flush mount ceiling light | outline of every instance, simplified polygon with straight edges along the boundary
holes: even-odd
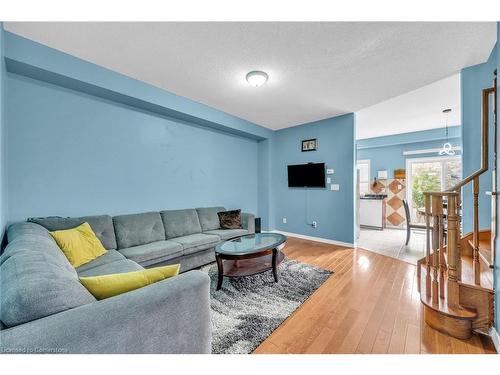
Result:
[[[255,87],[259,87],[263,85],[267,82],[268,78],[268,74],[262,71],[251,71],[246,75],[246,79],[249,84]]]
[[[451,156],[455,155],[455,152],[451,144],[448,140],[448,117],[451,111],[451,109],[446,109],[442,111],[445,116],[446,136],[446,141],[443,145],[442,149],[438,152],[440,156],[447,155]]]

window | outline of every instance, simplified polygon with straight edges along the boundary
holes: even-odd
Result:
[[[449,188],[455,185],[461,180],[462,170],[461,156],[453,156],[451,157],[433,157],[410,159],[406,160],[407,166],[406,170],[407,178],[407,199],[413,221],[423,222],[422,212],[424,205],[424,191],[441,191]]]
[[[360,195],[369,194],[370,192],[370,160],[368,159],[366,160],[357,160],[357,170],[359,170],[359,191]]]

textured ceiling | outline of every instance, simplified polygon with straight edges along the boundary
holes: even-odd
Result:
[[[4,24],[7,30],[94,63],[272,129],[278,129],[359,110],[426,85],[454,74],[462,68],[486,61],[495,41],[496,23],[427,23],[423,22],[401,23],[378,22],[374,23],[349,22],[299,23],[133,23],[8,23]],[[246,83],[244,77],[250,70],[264,70],[270,75],[269,81],[264,87],[254,88]]]
[[[356,135],[357,139],[369,138],[373,137],[444,127],[447,120],[449,126],[461,125],[461,114],[460,75],[457,74],[431,84],[358,111],[356,115]],[[445,109],[453,110],[447,117],[441,112]]]

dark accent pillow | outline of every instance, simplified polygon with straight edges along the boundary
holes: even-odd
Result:
[[[241,209],[237,209],[239,210],[224,211],[220,212],[217,213],[219,218],[220,223],[220,227],[223,229],[240,229],[242,228],[241,219]]]

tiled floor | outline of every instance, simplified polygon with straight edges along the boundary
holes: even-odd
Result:
[[[412,264],[416,264],[417,260],[421,258],[425,255],[425,233],[422,231],[413,231],[411,235],[409,244],[405,247],[406,234],[406,230],[396,229],[392,229],[376,230],[361,228],[360,232],[360,236],[357,241],[357,246],[380,254],[403,260]]]

